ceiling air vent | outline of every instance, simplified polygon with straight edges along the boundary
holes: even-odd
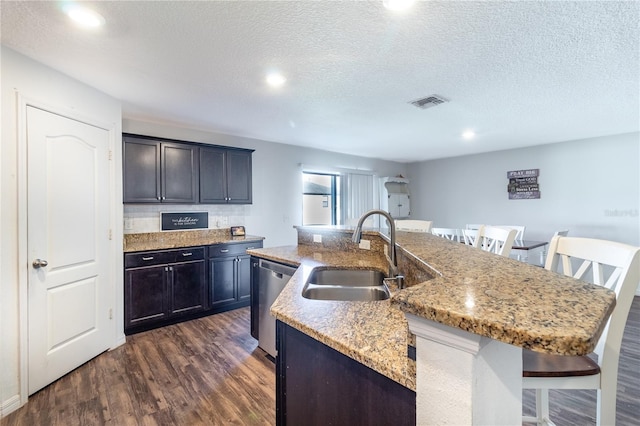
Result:
[[[427,97],[422,98],[408,102],[411,104],[421,109],[425,109],[436,106],[449,101],[449,100],[443,97],[434,94]]]

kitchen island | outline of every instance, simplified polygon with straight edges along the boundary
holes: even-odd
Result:
[[[373,267],[385,271],[388,266],[383,254],[387,240],[383,233],[373,230],[363,232],[363,239],[370,240],[371,250],[363,250],[351,241],[351,230],[344,228],[299,227],[298,232],[298,246],[251,250],[252,255],[301,266],[272,306],[272,312],[278,320],[409,389],[416,390],[416,364],[409,356],[411,347],[415,347],[415,336],[410,332],[405,313],[442,325],[518,348],[568,355],[583,355],[592,351],[615,304],[615,295],[611,291],[510,259],[498,256],[427,234],[403,232],[396,233],[400,271],[407,276],[407,288],[395,291],[389,301],[363,302],[325,301],[305,299],[301,294],[306,279],[314,267],[325,266]],[[314,235],[321,235],[323,243],[314,243]]]

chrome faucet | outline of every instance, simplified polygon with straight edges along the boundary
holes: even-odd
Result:
[[[386,218],[386,219],[389,224],[390,232],[389,255],[386,256],[389,264],[389,274],[388,278],[385,278],[385,282],[390,281],[395,281],[399,289],[404,288],[404,276],[400,275],[398,269],[396,247],[396,231],[394,219],[392,217],[388,212],[381,210],[375,210],[375,209],[367,212],[362,215],[359,220],[353,234],[352,239],[354,243],[359,244],[361,240],[362,230],[365,219],[372,215],[378,214]]]

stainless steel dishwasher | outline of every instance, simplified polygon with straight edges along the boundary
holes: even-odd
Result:
[[[259,263],[258,314],[258,328],[259,346],[273,357],[278,353],[275,346],[275,319],[270,313],[270,308],[297,268],[266,260],[260,259]]]

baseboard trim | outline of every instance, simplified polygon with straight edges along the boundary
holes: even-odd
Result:
[[[15,395],[3,402],[0,406],[0,419],[3,418],[14,411],[18,409],[22,406],[21,401],[20,395]]]

